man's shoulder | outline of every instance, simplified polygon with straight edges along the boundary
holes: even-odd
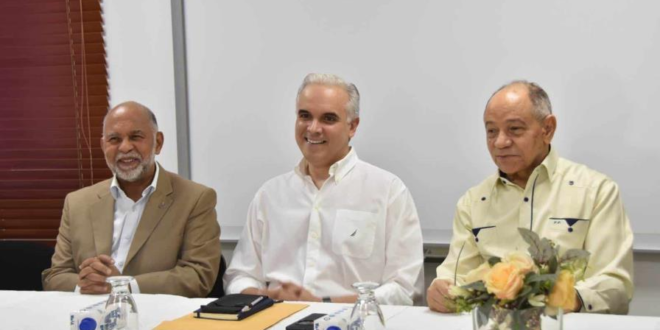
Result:
[[[473,196],[477,196],[489,195],[493,188],[499,178],[498,174],[492,174],[487,177],[479,183],[469,188],[465,193],[462,198]]]
[[[601,186],[604,184],[614,184],[614,181],[608,176],[583,164],[572,161],[565,158],[559,158],[557,165],[555,176],[569,181],[573,181],[576,186],[589,187],[593,188]]]
[[[110,193],[110,185],[113,178],[109,178],[93,185],[82,188],[72,192],[67,195],[67,200],[77,202],[89,200],[91,199],[96,200],[100,196]]]
[[[372,164],[361,159],[359,159],[356,164],[356,169],[364,171],[377,176],[381,177],[385,179],[398,179],[398,176],[389,171]]]
[[[173,191],[177,193],[184,191],[187,193],[202,192],[206,190],[213,190],[213,189],[200,183],[187,179],[175,173],[161,169],[164,173],[169,179],[171,183]]]

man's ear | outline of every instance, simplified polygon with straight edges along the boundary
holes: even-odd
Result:
[[[556,117],[552,114],[548,114],[544,119],[542,123],[543,138],[545,143],[549,145],[551,142],[553,138],[556,131],[557,126],[557,122]]]
[[[155,153],[156,155],[160,154],[160,152],[163,146],[164,142],[164,137],[163,133],[159,131],[159,132],[156,133],[156,139],[155,143],[156,143]]]
[[[355,134],[360,121],[360,120],[359,116],[358,118],[354,118],[349,124],[349,138],[353,138]]]

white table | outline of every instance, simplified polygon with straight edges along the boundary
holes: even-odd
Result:
[[[70,312],[104,300],[107,296],[99,296],[81,295],[73,293],[56,292],[0,291],[0,329],[17,330],[56,329],[69,330],[68,321]],[[387,329],[392,330],[430,329],[455,330],[471,330],[471,325],[469,315],[445,315],[432,312],[425,307],[389,306],[381,306],[386,318]],[[135,294],[134,298],[138,306],[141,330],[151,329],[165,320],[171,320],[182,316],[213,300],[212,298],[196,299],[167,295]],[[580,314],[572,314],[565,317],[564,329],[569,330],[578,329],[627,330],[660,330],[660,318],[650,317]],[[327,313],[340,308],[345,305],[313,303],[309,307],[286,319],[270,329],[277,330],[284,330],[287,325],[311,313]]]

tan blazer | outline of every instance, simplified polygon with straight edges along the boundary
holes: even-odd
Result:
[[[141,293],[158,293],[179,295],[189,297],[205,297],[211,290],[218,274],[221,251],[219,238],[220,231],[215,212],[216,194],[214,190],[166,171],[161,166],[156,188],[146,205],[128,253],[123,274],[135,276]],[[111,180],[107,180],[71,193],[66,198],[51,267],[41,273],[44,290],[73,291],[78,281],[78,267],[85,259],[102,254],[111,255],[114,213],[114,199],[110,192]]]

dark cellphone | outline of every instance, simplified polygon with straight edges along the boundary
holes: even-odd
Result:
[[[313,313],[299,320],[294,323],[287,326],[285,330],[313,330],[315,320],[324,316],[328,314]]]

